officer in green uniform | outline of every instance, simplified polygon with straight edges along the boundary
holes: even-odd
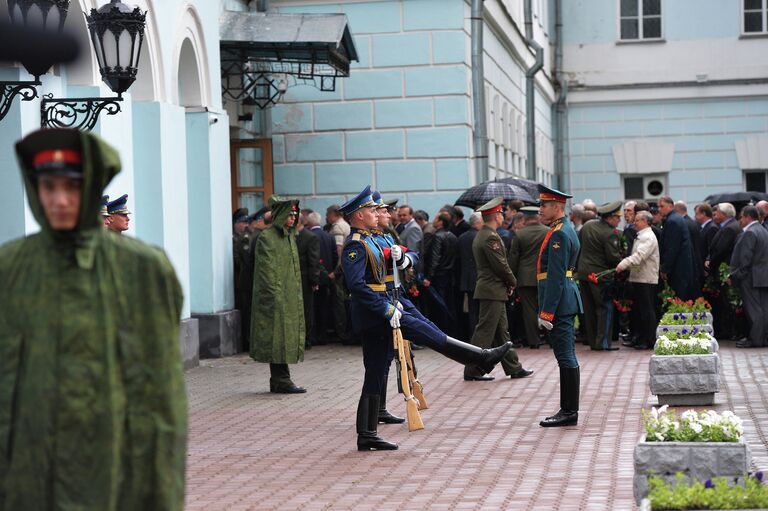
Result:
[[[522,306],[522,317],[524,326],[526,343],[531,348],[538,348],[540,343],[539,330],[537,322],[538,310],[536,266],[541,245],[549,229],[540,223],[538,206],[527,206],[521,208],[520,212],[524,215],[524,227],[517,231],[512,243],[508,259],[510,268],[517,278],[517,286],[516,291]]]
[[[619,348],[611,346],[613,319],[613,304],[605,289],[612,281],[612,274],[601,277],[597,285],[589,279],[591,275],[615,268],[621,260],[619,244],[619,233],[616,229],[621,218],[621,200],[601,205],[597,210],[599,218],[588,221],[582,228],[579,234],[581,249],[577,265],[584,306],[585,330],[592,350],[615,350]]]
[[[240,207],[233,216],[233,244],[235,307],[240,311],[241,329],[241,339],[246,351],[249,349],[251,292],[252,294],[252,269],[246,278],[250,255],[250,234],[247,229],[248,223],[248,210]]]
[[[578,362],[575,355],[574,338],[574,317],[583,311],[581,299],[578,288],[573,279],[573,275],[580,246],[576,232],[565,214],[565,203],[571,196],[539,184],[541,208],[540,213],[542,221],[550,226],[541,246],[537,263],[538,298],[539,308],[538,322],[540,327],[548,331],[549,340],[560,369],[560,410],[554,415],[546,418],[540,422],[540,426],[551,427],[575,425],[578,419],[580,375]]]
[[[503,221],[502,198],[496,198],[483,205],[477,211],[483,215],[484,225],[471,244],[477,270],[477,282],[473,298],[479,301],[479,318],[471,342],[478,347],[487,348],[504,345],[510,339],[506,310],[507,299],[512,293],[517,283],[515,276],[509,267],[503,242],[497,231]],[[523,368],[514,349],[510,349],[501,361],[505,373],[512,378],[522,378],[530,375],[534,372]],[[493,380],[493,376],[486,376],[483,370],[475,366],[465,366],[464,379],[468,381],[480,381]]]

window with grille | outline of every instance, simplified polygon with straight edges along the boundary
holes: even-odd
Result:
[[[662,0],[619,0],[619,4],[620,20],[619,19],[620,40],[625,41],[649,40],[662,39],[662,29],[661,6]]]
[[[742,30],[743,34],[764,34],[768,33],[768,0],[743,0],[743,7]]]

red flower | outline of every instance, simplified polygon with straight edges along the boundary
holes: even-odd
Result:
[[[597,275],[593,272],[588,275],[588,279],[591,283],[596,284],[598,284],[598,279]]]

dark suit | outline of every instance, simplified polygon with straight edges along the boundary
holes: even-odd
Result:
[[[709,273],[714,277],[716,282],[720,282],[720,267],[723,262],[729,265],[737,237],[742,231],[736,219],[730,219],[725,226],[721,224],[713,237],[709,252]],[[721,290],[719,298],[712,301],[715,336],[719,339],[730,339],[736,336],[734,312],[727,300],[725,293]]]
[[[320,266],[320,239],[308,229],[304,228],[296,235],[296,243],[298,251],[301,274],[303,304],[306,335],[307,342],[311,345],[316,338],[314,322],[314,292],[312,288],[319,284]]]
[[[684,220],[677,212],[671,211],[664,221],[662,231],[662,240],[660,248],[660,271],[666,275],[669,284],[679,298],[683,300],[689,300],[697,298],[696,287],[694,283],[696,276],[694,264],[691,235],[689,229]]]
[[[332,298],[331,295],[332,291],[331,282],[328,277],[334,270],[338,262],[338,255],[334,237],[316,225],[308,230],[319,238],[319,255],[320,259],[319,288],[315,295],[316,300],[314,300],[315,328],[310,333],[310,343],[317,344],[322,342],[322,337],[331,326],[329,322],[332,317],[333,312],[330,306]]]
[[[467,300],[468,316],[467,321],[462,326],[462,332],[467,338],[471,337],[478,320],[478,306],[477,302],[473,297],[477,279],[477,271],[473,254],[472,247],[473,242],[478,232],[476,229],[471,229],[458,237],[458,259],[459,273],[458,288],[461,293],[462,301]]]
[[[425,269],[425,279],[430,280],[430,287],[427,291],[429,298],[431,318],[440,329],[452,336],[456,336],[456,328],[455,305],[453,286],[454,282],[457,239],[453,233],[445,228],[436,231],[431,243],[429,262]]]
[[[696,222],[687,215],[682,217],[688,229],[691,242],[691,251],[694,264],[695,279],[693,283],[695,295],[696,297],[701,296],[701,288],[703,283],[704,261],[707,254],[701,251],[701,247],[699,242],[700,238],[700,228]]]
[[[730,274],[733,281],[739,290],[747,317],[750,323],[750,329],[748,337],[748,344],[754,347],[765,346],[768,327],[768,230],[764,229],[758,222],[747,227],[738,237],[734,248],[730,265]]]
[[[470,229],[469,225],[466,221],[462,219],[461,221],[451,227],[450,231],[457,237]]]
[[[713,239],[718,230],[718,226],[711,220],[704,224],[704,226],[700,226],[700,250],[703,258],[706,260],[710,251]],[[710,270],[708,273],[713,274]]]

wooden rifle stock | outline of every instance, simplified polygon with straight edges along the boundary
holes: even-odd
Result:
[[[406,360],[408,363],[408,375],[413,394],[419,404],[419,410],[428,409],[428,405],[423,392],[423,386],[419,380],[414,358],[411,348],[411,342],[408,340],[404,340],[404,346],[406,354]]]
[[[399,370],[398,376],[401,384],[406,405],[407,422],[409,431],[413,431],[423,429],[424,425],[419,412],[419,403],[412,392],[408,374],[408,365],[405,352],[405,342],[402,337],[402,333],[398,327],[393,330],[393,340],[399,361],[398,366]]]

